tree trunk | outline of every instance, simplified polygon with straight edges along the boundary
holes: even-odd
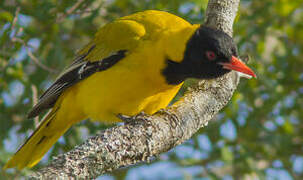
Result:
[[[119,168],[132,165],[141,162],[148,162],[151,158],[169,150],[189,139],[196,132],[202,127],[207,125],[210,120],[226,105],[231,98],[239,82],[239,77],[236,72],[231,72],[222,77],[215,80],[207,81],[203,80],[195,87],[191,88],[181,100],[173,106],[158,112],[152,116],[144,115],[138,115],[133,122],[107,129],[94,137],[90,138],[69,152],[58,156],[47,166],[30,175],[32,179],[42,179],[68,178],[91,179]],[[204,25],[225,31],[232,36],[232,27],[240,0],[209,0],[206,16],[206,21]]]

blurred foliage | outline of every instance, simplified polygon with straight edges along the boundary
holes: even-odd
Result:
[[[237,19],[234,25],[234,35],[241,54],[249,54],[251,58],[249,65],[258,73],[258,79],[243,80],[229,105],[207,127],[203,128],[190,140],[167,153],[163,154],[150,164],[136,166],[117,171],[101,178],[107,179],[231,179],[303,179],[303,122],[303,68],[303,4],[301,0],[242,0]],[[2,166],[34,129],[35,121],[26,119],[26,113],[30,109],[37,94],[33,91],[38,88],[38,94],[42,93],[50,84],[62,69],[72,61],[76,51],[87,43],[100,26],[119,17],[147,9],[156,9],[168,11],[184,18],[193,23],[203,23],[207,0],[92,0],[88,1],[78,0],[1,0],[0,5],[0,117],[1,121],[0,166]],[[16,179],[46,164],[50,156],[67,151],[98,131],[106,127],[101,124],[84,121],[69,130],[59,141],[38,166],[30,170],[25,170],[21,172],[16,170],[0,171],[3,179]]]

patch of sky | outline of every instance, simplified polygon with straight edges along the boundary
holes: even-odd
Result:
[[[294,115],[290,115],[290,117],[289,118],[291,123],[294,124],[299,124],[300,123],[299,119],[295,116]]]
[[[9,62],[12,64],[16,64],[14,63],[20,62],[26,59],[27,55],[27,51],[25,47],[23,45],[20,50],[16,53],[16,56]]]
[[[208,177],[201,177],[196,179],[194,180],[212,180]]]
[[[103,175],[95,179],[98,180],[114,180],[116,179],[112,176],[108,175]]]
[[[27,55],[27,51],[26,47],[22,46],[21,48],[13,59],[11,59],[10,63],[13,64],[18,63],[16,62],[20,62],[26,59]],[[28,41],[29,48],[28,46],[28,50],[32,52],[33,52],[39,48],[40,44],[40,40],[37,38],[33,38]]]
[[[9,37],[12,38],[15,36],[16,32],[17,29],[12,29],[9,34]]]
[[[181,159],[191,158],[195,150],[192,146],[184,145],[179,145],[181,146],[177,146],[175,149],[176,156]]]
[[[43,164],[47,164],[49,159],[50,159],[50,157],[52,153],[51,153],[54,147],[53,145],[43,157],[41,160],[41,161]]]
[[[275,122],[279,125],[280,125],[280,126],[284,124],[285,121],[283,117],[282,116],[278,116],[275,118]]]
[[[41,40],[37,38],[31,38],[28,42],[29,47],[30,45],[30,50],[33,51],[37,50],[39,48]]]
[[[5,106],[10,107],[16,104],[16,103],[18,99],[24,92],[24,86],[21,82],[17,81],[13,81],[9,86],[9,91],[5,91],[1,94],[2,100],[3,98],[4,104]]]
[[[296,47],[292,48],[292,53],[294,56],[298,56],[300,52],[300,51],[299,47]]]
[[[4,32],[10,28],[11,23],[8,22],[7,24],[6,22],[0,30],[0,35],[2,36]]]
[[[289,173],[289,172],[283,169],[278,169],[270,168],[266,170],[266,180],[293,180],[293,179]]]
[[[249,4],[252,4],[251,0],[242,0],[241,3],[241,8],[243,5],[243,7],[247,8],[251,5]]]
[[[275,67],[272,65],[268,67],[268,71],[272,73],[275,71]]]
[[[224,147],[225,145],[225,141],[223,140],[219,140],[216,144],[217,147],[220,148]]]
[[[6,138],[3,142],[5,151],[10,152],[15,152],[15,151],[18,147],[18,133],[17,133],[21,127],[20,125],[16,125],[12,127],[9,132],[8,135],[9,138]]]
[[[87,139],[89,136],[89,132],[88,128],[84,127],[81,127],[79,128],[81,139]]]
[[[12,107],[14,104],[15,103],[13,98],[9,93],[5,92],[4,91],[1,95],[2,98],[4,102],[4,105],[7,107]]]
[[[22,102],[23,105],[27,104],[31,101],[30,100],[29,98],[25,98]]]
[[[32,19],[31,17],[23,14],[19,14],[18,19],[18,24],[23,27],[26,27],[31,23]]]
[[[68,17],[68,19],[73,20],[80,18],[82,16],[79,14],[70,14]]]
[[[229,175],[225,175],[222,179],[223,180],[233,180],[233,177]]]
[[[160,155],[160,159],[163,161],[168,161],[170,157],[169,155],[171,152],[170,150],[169,152],[161,154]]]
[[[271,121],[267,121],[264,123],[264,127],[268,130],[271,131],[275,131],[277,128],[277,126]]]
[[[62,144],[66,144],[66,140],[65,140],[64,136],[61,136],[58,140],[59,143]]]
[[[246,118],[242,116],[238,115],[237,120],[237,121],[239,125],[240,126],[244,126],[246,123]]]
[[[251,43],[245,42],[247,43],[243,43],[242,46],[239,47],[239,52],[246,52],[251,49],[253,49],[253,45]]]
[[[70,34],[62,34],[61,39],[65,41],[66,40],[70,39],[71,38]]]
[[[284,104],[286,108],[292,108],[294,105],[296,96],[298,96],[294,93],[288,96],[284,99]]]
[[[216,161],[208,163],[206,166],[207,169],[221,168],[226,164],[224,162],[220,160],[216,160]]]
[[[190,174],[192,176],[196,176],[200,174],[204,171],[204,168],[200,166],[192,166],[190,167],[186,167],[182,168],[182,169],[181,171],[185,174]]]
[[[243,148],[244,147],[240,144],[237,144],[234,149],[236,150],[234,151],[238,151],[238,152],[242,150]],[[236,154],[236,156],[237,156],[241,154]]]
[[[130,169],[126,177],[126,180],[135,180],[144,179],[148,180],[161,179],[182,179],[184,175],[179,167],[175,164],[171,162],[165,162],[161,161],[163,162],[159,162],[148,165],[143,165],[139,167]]]
[[[52,85],[52,81],[49,80],[45,80],[41,83],[40,88],[40,89],[44,90],[44,91]]]
[[[209,158],[209,152],[202,151],[200,150],[195,150],[193,154],[192,153],[192,158],[198,160],[204,160],[208,158]]]
[[[194,140],[191,138],[192,139],[188,139],[186,142],[186,144],[193,145],[195,144]]]
[[[190,15],[190,18],[195,19],[199,19],[197,20],[203,19],[203,15],[200,11],[198,14],[194,14]],[[198,24],[200,22],[199,20]]]
[[[208,136],[206,135],[202,135],[204,134],[200,135],[197,137],[198,141],[198,144],[199,148],[203,150],[203,151],[207,151],[208,152],[212,151],[212,144]]]
[[[272,162],[272,166],[275,168],[282,168],[283,166],[283,165],[282,161],[278,160],[275,160]]]
[[[180,6],[179,11],[180,13],[184,14],[188,14],[195,6],[195,4],[190,2],[186,2],[188,3],[184,3],[184,4]]]
[[[269,94],[265,93],[263,93],[262,92],[261,97],[263,100],[268,100],[270,98]]]
[[[292,168],[294,172],[298,174],[302,174],[303,172],[303,156],[297,156],[293,158],[293,168]]]
[[[237,136],[237,132],[236,128],[234,124],[231,120],[228,120],[228,121],[221,125],[220,128],[220,132],[221,136],[227,139],[231,140],[235,140]]]
[[[238,112],[237,119],[236,119],[238,123],[240,126],[244,126],[246,123],[246,118],[247,118],[249,113],[248,112],[248,107],[246,103],[239,101],[238,102],[239,110]]]
[[[225,116],[225,113],[223,112],[218,114],[217,113],[216,119],[217,121],[221,121]]]
[[[195,149],[193,145],[183,144],[184,145],[180,145],[173,149],[172,152],[174,152],[179,159],[190,159],[203,160],[208,158],[209,156],[209,151],[202,149]],[[168,157],[169,155],[171,151],[170,150],[167,154]],[[205,148],[207,146],[206,144]],[[168,158],[167,156],[166,158]]]
[[[272,114],[274,116],[276,116],[280,114],[280,111],[282,106],[281,102],[278,102],[273,109]]]
[[[15,97],[21,96],[24,92],[24,88],[25,88],[23,84],[19,81],[12,81],[14,82],[10,83],[9,87],[10,91],[11,94]]]

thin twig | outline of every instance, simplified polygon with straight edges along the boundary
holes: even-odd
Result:
[[[35,64],[41,68],[51,73],[58,73],[58,71],[56,69],[50,68],[45,65],[41,63],[39,59],[33,55],[34,54],[30,51],[29,47],[32,47],[25,42],[25,41],[19,38],[15,37],[13,37],[12,40],[12,42],[18,42],[24,45],[25,48],[28,56],[32,59]]]
[[[56,20],[57,23],[60,22],[66,17],[74,12],[81,4],[81,3],[85,1],[86,0],[79,0],[68,10],[67,11],[67,12],[63,14],[59,14]]]
[[[12,23],[11,30],[13,33],[13,29],[14,30],[17,23],[20,11],[20,7],[17,7],[15,13],[15,18],[14,16]],[[15,37],[17,30],[13,35],[13,37]]]
[[[37,65],[41,68],[51,73],[57,73],[58,71],[52,68],[50,68],[41,63],[38,58],[35,57],[32,53],[26,45],[26,47],[27,55],[34,61],[36,65]]]
[[[31,46],[28,44],[23,40],[17,37],[16,38],[16,33],[17,34],[23,30],[23,28],[19,28],[19,29],[15,31],[15,32],[11,38],[11,40],[13,43],[18,42],[22,44],[26,49],[27,55],[33,60],[36,65],[45,70],[51,73],[57,73],[58,71],[54,69],[48,67],[41,63],[38,58],[36,58],[30,50],[29,47]],[[11,29],[12,33],[15,28],[17,23],[20,11],[20,7],[17,7],[15,13],[15,17],[13,19]]]

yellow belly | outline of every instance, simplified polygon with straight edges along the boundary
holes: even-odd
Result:
[[[120,114],[131,116],[135,115],[143,111],[148,114],[152,114],[162,108],[165,108],[170,102],[176,94],[182,85],[183,84],[175,85],[168,85],[165,81],[164,77],[161,74],[161,68],[149,67],[144,68],[141,66],[151,66],[147,62],[151,61],[148,56],[144,57],[144,53],[133,53],[142,58],[146,58],[144,63],[139,63],[135,60],[132,64],[132,60],[138,58],[131,55],[119,62],[108,70],[96,73],[76,85],[71,90],[76,92],[76,96],[71,100],[75,103],[80,104],[81,111],[89,118],[106,123],[117,122],[122,121],[116,116]],[[163,64],[159,64],[153,63],[153,66],[163,66]],[[138,70],[142,68],[142,72]],[[158,57],[154,55],[153,58]]]
[[[87,79],[86,86],[81,86],[78,90],[76,101],[81,104],[81,108],[84,114],[91,119],[107,123],[120,121],[117,117],[118,114],[121,114],[131,116],[135,115],[143,111],[146,113],[151,114],[155,113],[158,110],[166,107],[178,91],[181,85],[165,89],[161,87],[156,87],[151,83],[140,78],[135,81],[130,82],[127,76],[122,76],[115,78],[103,78],[107,75],[100,73],[92,77]]]

